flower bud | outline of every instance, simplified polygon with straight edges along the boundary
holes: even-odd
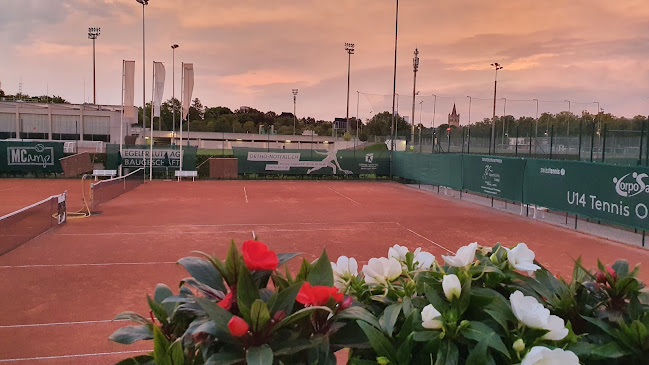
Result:
[[[342,301],[340,304],[339,308],[342,310],[349,308],[353,302],[353,298],[350,296],[346,296]]]
[[[279,322],[286,318],[286,311],[284,310],[280,310],[276,312],[275,312],[272,319],[276,322]]]
[[[228,327],[233,336],[238,337],[240,337],[244,335],[248,332],[249,328],[249,326],[245,320],[240,317],[237,316],[233,316],[228,323]]]
[[[519,353],[525,350],[525,344],[523,340],[522,339],[518,339],[513,343],[512,348],[518,353]]]
[[[376,360],[379,365],[386,365],[390,364],[390,360],[386,357],[382,357],[384,356],[380,357],[377,357]]]
[[[460,329],[468,327],[470,323],[468,320],[462,320],[460,323]]]
[[[617,279],[617,274],[615,270],[609,265],[607,265],[606,268],[609,274],[613,279],[614,283]]]
[[[605,273],[601,271],[598,271],[596,275],[596,281],[603,284],[607,282],[607,279]]]
[[[498,263],[498,258],[496,254],[497,253],[495,253],[490,256],[490,260],[493,264],[497,265],[499,262]]]

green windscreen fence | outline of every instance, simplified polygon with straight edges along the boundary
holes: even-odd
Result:
[[[60,158],[64,157],[64,142],[44,142],[0,141],[0,172],[13,172],[36,173],[40,172],[59,173],[63,171],[60,162]]]
[[[131,170],[142,167],[149,167],[151,151],[150,146],[142,145],[134,145],[124,146],[120,155],[120,146],[116,144],[107,144],[106,149],[107,159],[106,168],[116,170],[121,162],[122,166]],[[180,168],[180,161],[181,151],[178,146],[153,146],[153,157],[152,164],[154,169],[159,170],[169,169],[170,170],[176,170]],[[197,147],[193,146],[183,146],[182,151],[183,163],[182,169],[186,171],[196,170],[196,163]]]
[[[407,179],[429,184],[445,186],[455,189],[462,189],[462,154],[416,154],[404,152],[394,152],[394,175]]]
[[[467,190],[503,199],[522,202],[523,198],[522,192],[525,163],[525,160],[518,158],[509,158],[496,156],[474,155],[463,155],[461,163],[463,174],[462,178],[463,188]]]
[[[649,230],[649,168],[643,167],[630,167],[584,162],[541,160],[528,160],[526,165],[524,190],[525,202],[579,215],[635,228]]]
[[[333,149],[327,150],[306,150],[233,148],[233,156],[238,159],[238,172],[244,174],[288,175],[286,174],[305,175],[370,175],[385,176],[389,175],[389,151],[371,151],[337,150]]]
[[[516,158],[482,155],[444,154],[437,155],[400,152],[394,154],[394,175],[414,181],[460,189],[502,199],[531,204],[642,230],[649,230],[649,168],[640,166],[632,167],[586,162]]]

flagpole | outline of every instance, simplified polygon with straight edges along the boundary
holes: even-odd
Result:
[[[183,127],[184,109],[184,71],[185,71],[184,66],[184,62],[181,62],[181,104],[180,127],[180,144],[179,142],[180,150],[180,171],[182,171],[182,165],[183,161],[182,150]]]
[[[152,90],[152,100],[151,104],[152,110],[151,109],[150,140],[150,154],[149,158],[150,166],[150,181],[152,181],[152,171],[153,149],[153,134],[154,110],[154,105],[155,81],[156,77],[155,72],[155,61],[153,61],[153,67]]]
[[[122,76],[121,81],[122,81],[122,85],[121,102],[122,107],[120,115],[120,147],[119,151],[120,155],[120,160],[123,154],[123,127],[124,105],[124,95],[125,73],[125,61],[123,60]],[[122,166],[121,161],[118,161],[120,162],[119,166],[118,164],[119,176],[122,176]]]

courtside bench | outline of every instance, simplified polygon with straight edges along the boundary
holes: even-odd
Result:
[[[98,177],[108,177],[112,178],[116,176],[117,174],[117,170],[93,170],[93,175],[96,182],[98,179]]]
[[[194,181],[195,177],[197,177],[197,171],[195,171],[175,170],[175,175],[178,179],[178,181],[180,181],[182,177],[192,177],[192,181]]]

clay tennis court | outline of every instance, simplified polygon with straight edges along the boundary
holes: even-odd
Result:
[[[326,247],[332,261],[342,254],[356,257],[361,265],[371,257],[386,256],[388,247],[396,243],[413,248],[421,247],[439,257],[473,241],[490,246],[498,242],[508,245],[525,242],[536,252],[538,260],[552,271],[565,275],[571,274],[572,259],[582,256],[587,267],[595,266],[597,256],[608,264],[619,258],[643,264],[642,279],[649,280],[649,250],[621,244],[455,199],[391,182],[283,181],[155,181],[138,187],[100,206],[101,214],[81,219],[73,219],[0,257],[0,363],[36,364],[108,364],[152,349],[151,341],[129,346],[109,342],[108,336],[126,322],[110,322],[117,313],[127,310],[149,313],[145,297],[161,281],[177,292],[179,280],[188,274],[175,262],[195,249],[224,256],[231,238],[239,245],[254,235],[278,252],[301,252],[311,261]],[[0,198],[3,210],[12,205],[16,209],[67,189],[69,193],[69,210],[81,208],[80,180],[24,180],[0,179]],[[300,263],[294,258],[293,267]]]

